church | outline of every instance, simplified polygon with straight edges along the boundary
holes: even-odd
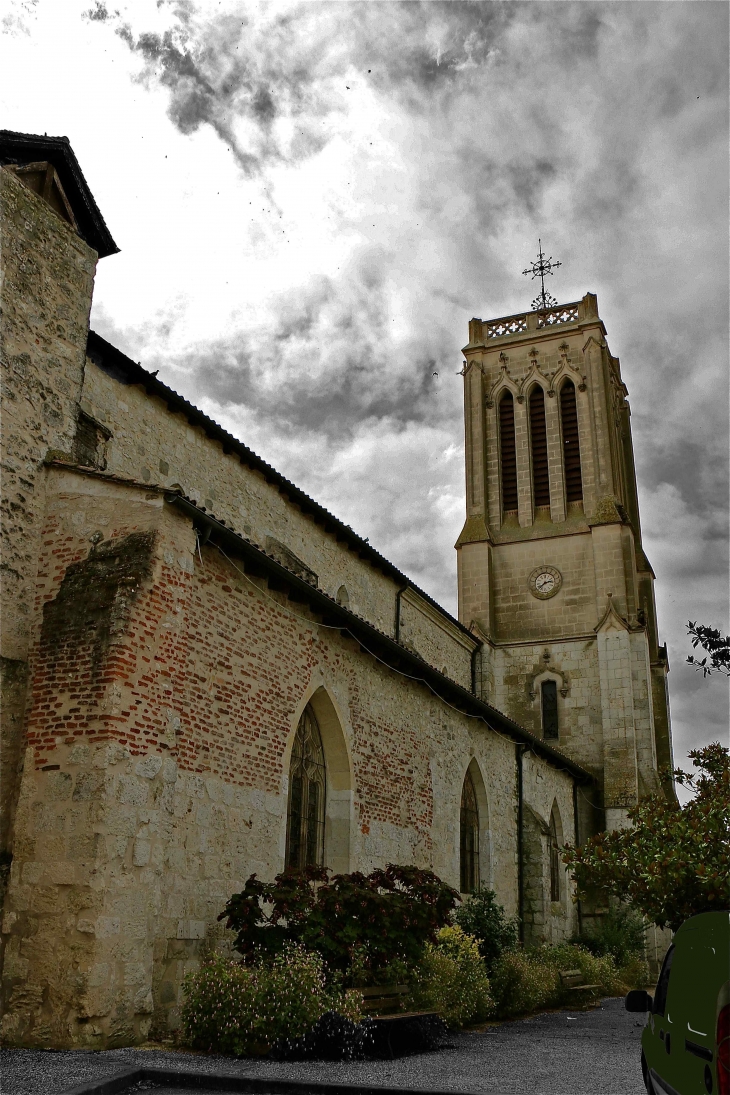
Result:
[[[651,567],[642,549],[627,394],[592,293],[577,302],[490,320],[471,319],[463,354],[467,518],[456,543],[459,605],[457,620],[345,524],[150,372],[88,328],[96,263],[118,251],[67,139],[2,131],[0,137],[2,264],[2,846],[2,1033],[8,1045],[106,1048],[164,1036],[178,1026],[183,976],[212,950],[230,945],[217,914],[252,872],[267,881],[286,867],[317,863],[341,873],[398,863],[428,867],[463,894],[490,887],[509,915],[519,915],[524,944],[568,940],[595,911],[577,901],[559,846],[626,823],[627,808],[660,787],[659,770],[671,761],[666,649],[658,644]]]

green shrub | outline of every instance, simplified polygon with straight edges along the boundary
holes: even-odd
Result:
[[[237,1055],[264,1054],[278,1039],[298,1037],[310,1030],[325,1012],[334,1011],[355,1022],[359,1021],[362,998],[358,993],[326,985],[322,957],[297,945],[288,944],[281,953],[268,962],[246,967],[237,962],[216,956],[184,979],[185,999],[182,1010],[184,1041],[192,1048]]]
[[[641,914],[629,905],[622,904],[608,910],[594,927],[587,929],[573,941],[597,955],[611,955],[617,966],[625,965],[633,958],[644,955],[647,926]]]
[[[580,969],[584,984],[599,985],[601,995],[610,996],[622,995],[624,991],[624,984],[615,963],[610,955],[597,956],[580,946],[568,943],[540,948],[536,953],[540,960],[552,966],[558,974],[562,971]],[[570,1001],[571,995],[569,991],[561,990],[561,1000],[566,1003]]]
[[[507,918],[503,907],[496,903],[495,891],[487,890],[479,890],[455,912],[454,919],[463,931],[477,940],[480,954],[486,965],[489,974],[497,961],[504,952],[516,950],[518,938],[518,922],[516,918]]]
[[[435,944],[428,944],[421,962],[411,975],[412,991],[412,1006],[418,1009],[437,1011],[451,1029],[455,1029],[485,1020],[494,1008],[490,991],[489,979],[475,939],[466,934],[459,926],[444,927],[439,933]]]
[[[561,987],[558,969],[538,952],[506,951],[495,963],[490,980],[491,989],[495,1004],[495,1011],[498,1018],[507,1018],[559,1005],[561,998]]]
[[[633,988],[642,988],[649,984],[649,969],[648,964],[645,959],[639,956],[634,956],[621,965],[618,970],[618,976],[625,990],[627,991]]]

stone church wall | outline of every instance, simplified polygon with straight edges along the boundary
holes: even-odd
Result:
[[[328,770],[326,861],[338,870],[371,869],[391,861],[429,866],[452,885],[459,885],[459,802],[466,768],[476,766],[480,817],[480,873],[510,914],[517,911],[516,767],[513,742],[436,699],[426,688],[375,661],[355,643],[258,579],[244,575],[214,547],[198,549],[190,522],[146,484],[122,485],[106,477],[51,466],[33,623],[38,638],[31,661],[33,686],[14,860],[5,908],[4,1036],[10,1043],[92,1046],[126,1044],[177,1026],[182,977],[210,947],[230,945],[216,915],[253,870],[268,880],[284,866],[288,764],[296,723],[310,701],[321,727]],[[571,777],[535,757],[525,760],[525,802],[544,820],[557,802],[567,833],[571,828]],[[568,929],[570,901],[565,908],[533,910],[535,931],[557,939]]]
[[[42,475],[38,480],[39,467],[49,448],[71,452],[76,426],[76,410],[81,391],[96,253],[35,194],[11,172],[0,169],[0,222],[2,278],[0,345],[2,372],[2,569],[0,666],[2,683],[0,754],[0,853],[9,846],[22,745],[23,712],[27,685],[27,661],[40,527],[43,517]]]

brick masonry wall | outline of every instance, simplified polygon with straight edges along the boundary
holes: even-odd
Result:
[[[391,861],[429,866],[450,883],[459,886],[459,802],[466,767],[475,759],[484,787],[481,874],[511,914],[517,909],[516,773],[513,743],[437,700],[427,689],[386,668],[257,578],[245,577],[211,545],[198,556],[190,523],[152,491],[49,468],[48,502],[34,618],[38,640],[31,662],[34,703],[28,723],[28,751],[18,812],[18,836],[5,912],[4,1037],[11,1043],[97,1046],[129,1043],[178,1024],[182,975],[212,946],[230,945],[216,915],[253,870],[268,879],[283,867],[289,754],[299,716],[309,700],[320,722],[328,765],[327,856],[341,868],[368,870]],[[525,793],[541,815],[556,798],[569,812],[571,779],[537,759]],[[70,621],[59,608],[72,593],[76,612]],[[95,574],[84,594],[83,577]]]
[[[89,312],[97,255],[41,198],[10,172],[0,169],[0,261],[2,265],[2,297],[0,313],[0,365],[2,373],[2,569],[0,665],[2,672],[2,728],[0,740],[0,850],[5,851],[10,844],[14,806],[17,797],[33,598],[43,507],[41,464],[50,448],[71,452],[76,424],[76,410],[82,387]]]

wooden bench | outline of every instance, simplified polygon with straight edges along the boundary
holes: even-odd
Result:
[[[562,987],[567,990],[576,999],[581,1003],[594,997],[601,991],[601,985],[588,985],[583,983],[583,975],[580,969],[575,969],[559,972]]]
[[[381,1015],[389,1015],[400,1011],[403,1002],[410,990],[408,985],[389,985],[387,986],[374,986],[357,989],[363,996],[362,1013],[370,1017]]]
[[[406,1054],[422,1052],[434,1047],[434,1024],[444,1027],[436,1012],[408,1012],[400,1010],[411,989],[407,984],[359,988],[363,998],[362,1012],[364,1016],[373,1020],[371,1054],[380,1059],[392,1059]]]

